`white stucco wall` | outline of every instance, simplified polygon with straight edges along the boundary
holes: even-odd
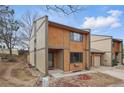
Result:
[[[47,41],[46,43],[47,29],[47,17],[43,17],[39,19],[35,21],[35,22],[32,29],[33,31],[31,37],[32,35],[32,38],[30,42],[30,62],[33,66],[34,64],[36,68],[41,72],[45,74],[46,74],[46,69],[47,65],[46,67],[47,57],[46,59],[47,55],[46,57],[47,49],[46,45]],[[33,42],[36,41],[36,43]],[[36,47],[36,52],[35,50]]]
[[[100,50],[106,53],[103,55],[102,61],[102,65],[107,66],[111,66],[112,64],[112,37],[108,36],[96,35],[91,35],[91,48]]]

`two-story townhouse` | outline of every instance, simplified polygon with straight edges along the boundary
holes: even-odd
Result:
[[[93,64],[93,62],[95,62],[94,64],[97,64],[98,67],[98,64],[103,66],[114,66],[119,64],[123,64],[123,60],[122,56],[123,52],[123,41],[119,39],[116,39],[111,36],[103,35],[91,35],[91,50],[93,49],[97,50],[99,52],[94,53],[91,51],[91,57],[92,55],[91,60],[91,64]],[[95,54],[96,56],[93,55]],[[92,66],[94,65],[90,65]]]
[[[51,70],[59,69],[62,70],[64,72],[77,71],[91,68],[90,67],[89,61],[90,63],[90,32],[86,30],[82,30],[77,28],[72,27],[57,23],[49,21],[47,16],[45,16],[43,17],[38,19],[33,23],[32,32],[30,43],[30,63],[31,65],[36,67],[39,71],[46,75],[48,75],[50,69]]]

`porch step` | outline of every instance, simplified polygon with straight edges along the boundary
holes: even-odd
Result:
[[[54,73],[49,75],[53,76],[51,77],[58,78],[63,76],[63,73]]]
[[[50,77],[51,76],[55,78],[62,77],[64,73],[65,72],[59,69],[55,69],[53,70],[49,70]]]

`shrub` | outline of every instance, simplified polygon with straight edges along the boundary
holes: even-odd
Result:
[[[117,66],[117,63],[116,59],[113,59],[112,62],[112,66]]]
[[[17,60],[18,59],[14,56],[9,56],[8,58],[8,62],[16,62]]]

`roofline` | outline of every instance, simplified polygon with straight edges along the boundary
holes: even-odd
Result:
[[[49,17],[46,15],[43,16],[38,18],[33,21],[34,22],[46,17]]]
[[[121,42],[124,40],[120,39],[114,38],[111,40]]]
[[[110,37],[112,38],[112,36],[106,35],[101,35],[95,34],[91,34],[91,36],[99,36]]]
[[[68,29],[72,31],[76,31],[80,33],[90,33],[91,29],[81,29],[70,26],[62,24],[56,22],[50,21],[48,21],[49,24],[55,26],[60,27],[66,29]],[[87,31],[88,30],[90,31]]]
[[[91,50],[91,53],[102,54],[106,53],[104,52],[92,52]]]
[[[91,29],[81,29],[73,27],[59,23],[51,21],[48,20],[48,24],[53,24],[51,25],[62,27],[66,29],[68,29],[74,31],[75,30],[80,33],[90,33]],[[49,17],[46,15],[43,16],[33,21],[33,23],[45,17]],[[87,31],[88,30],[90,31]]]
[[[107,37],[111,37],[112,39],[113,40],[121,42],[124,40],[120,39],[114,38],[112,36],[106,35],[101,35],[95,34],[91,34],[91,36],[102,36]]]

